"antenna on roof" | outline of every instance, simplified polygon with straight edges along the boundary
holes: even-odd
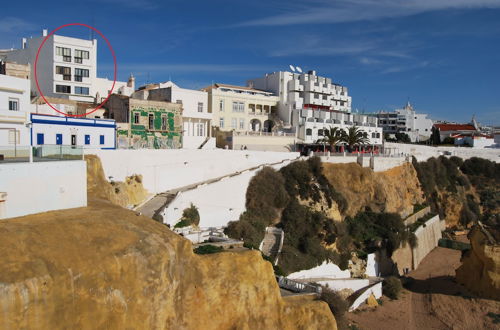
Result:
[[[289,69],[290,68],[292,72],[295,72],[295,67],[293,65],[289,65]]]
[[[299,73],[302,73],[302,69],[301,68],[297,66],[296,69]]]

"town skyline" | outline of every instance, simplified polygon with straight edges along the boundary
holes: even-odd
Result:
[[[182,87],[199,89],[215,82],[242,85],[248,80],[271,72],[288,70],[288,65],[300,66],[304,70],[316,70],[320,75],[332,77],[334,81],[348,87],[353,100],[352,109],[364,112],[402,108],[409,99],[418,111],[429,113],[432,119],[466,122],[475,114],[478,121],[488,125],[500,125],[500,102],[498,94],[500,83],[496,78],[500,65],[495,53],[500,38],[499,5],[493,1],[463,1],[452,3],[448,1],[403,5],[398,1],[388,1],[380,8],[370,11],[370,0],[362,3],[345,1],[335,4],[322,1],[305,4],[291,2],[286,9],[273,1],[262,4],[240,4],[231,9],[222,7],[222,1],[210,4],[197,3],[198,8],[207,10],[188,11],[189,4],[172,2],[166,14],[163,5],[147,1],[123,2],[118,8],[115,1],[106,1],[94,12],[77,4],[74,11],[69,11],[55,2],[44,6],[49,15],[42,17],[33,11],[23,16],[17,15],[19,7],[16,3],[6,9],[5,18],[0,25],[2,36],[0,48],[19,48],[22,37],[40,36],[42,28],[52,30],[63,24],[75,21],[92,25],[105,34],[113,46],[118,58],[118,79],[124,80],[133,72],[138,86],[145,83],[172,80]],[[113,68],[111,59],[101,39],[99,45],[99,73],[103,76],[111,77]],[[75,29],[59,32],[63,35],[89,37],[89,31]],[[127,24],[104,14],[113,7],[123,17],[129,17]],[[34,9],[43,5],[32,3]]]

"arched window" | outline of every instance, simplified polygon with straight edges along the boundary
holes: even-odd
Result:
[[[312,134],[312,129],[308,128],[310,129],[306,129],[306,134],[307,136],[311,136]]]

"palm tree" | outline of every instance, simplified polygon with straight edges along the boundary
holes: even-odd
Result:
[[[348,129],[347,134],[344,130],[342,136],[342,141],[346,143],[348,146],[350,151],[352,151],[352,148],[355,146],[363,145],[368,143],[369,141],[366,135],[367,133],[361,130],[358,126],[352,126]]]
[[[331,150],[334,151],[337,144],[342,141],[342,137],[345,132],[340,128],[338,127],[330,127],[330,129],[324,131],[325,136],[321,139],[320,138],[317,142],[330,144],[329,145],[331,146]]]

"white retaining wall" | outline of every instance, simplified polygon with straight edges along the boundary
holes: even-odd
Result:
[[[382,295],[382,282],[379,282],[366,290],[353,302],[348,311],[352,311],[358,308],[361,304],[365,303],[369,296],[373,294],[376,299],[379,299]]]
[[[445,221],[441,221],[437,215],[425,222],[425,225],[421,225],[415,232],[418,242],[418,246],[413,249],[413,265],[415,270],[420,263],[425,257],[429,253],[436,247],[438,246],[438,242],[442,237],[442,231],[445,230]]]
[[[396,143],[391,143],[385,142],[385,148],[393,148],[394,152],[398,153],[408,154],[416,157],[418,161],[425,161],[432,157],[439,157],[440,155],[449,154],[449,156],[457,156],[461,158],[466,159],[473,157],[478,157],[488,159],[496,162],[500,162],[500,148],[484,148],[484,149],[464,147],[434,147],[430,146]]]
[[[135,174],[141,174],[143,178],[143,185],[150,193],[158,193],[219,177],[268,163],[273,163],[288,159],[298,158],[299,153],[281,152],[269,152],[229,150],[218,149],[212,150],[189,150],[185,149],[165,150],[142,149],[138,150],[97,150],[85,150],[85,154],[95,154],[101,159],[106,177],[113,176],[113,180],[124,181],[126,177]]]
[[[245,212],[246,192],[249,183],[251,179],[261,168],[244,172],[240,174],[224,178],[217,182],[201,185],[191,190],[180,192],[164,211],[163,216],[164,222],[171,225],[175,225],[180,220],[183,210],[189,207],[191,203],[197,207],[200,215],[199,227],[223,227],[227,226],[228,222],[238,220],[241,213]],[[291,161],[283,161],[285,162],[270,166],[276,169],[286,166]]]
[[[304,270],[290,274],[287,277],[291,279],[297,279],[318,278],[350,278],[350,270],[345,270],[343,271],[335,264],[324,261],[321,265],[307,270]]]
[[[331,163],[341,164],[346,163],[357,163],[364,167],[369,167],[376,172],[382,172],[401,165],[407,161],[406,157],[386,157],[378,156],[370,157],[369,155],[365,155],[361,157],[350,155],[343,156],[341,155],[335,155],[331,156],[320,156],[322,162]]]
[[[48,211],[79,207],[83,207],[87,205],[87,194],[86,165],[85,161],[58,161],[54,162],[20,163],[0,164],[0,193],[6,193],[1,206],[2,214],[0,214],[0,219],[20,216]]]
[[[355,292],[369,285],[369,279],[362,279],[354,278],[350,279],[349,278],[343,279],[319,280],[314,282],[326,286],[331,289],[335,291],[340,291],[345,289],[349,289]]]

